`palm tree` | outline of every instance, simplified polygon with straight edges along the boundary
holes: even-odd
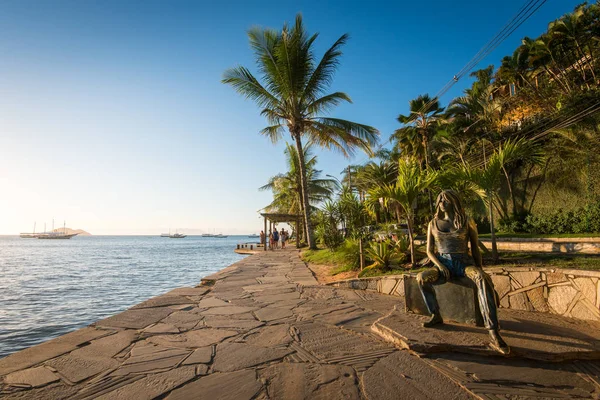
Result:
[[[347,93],[339,92],[325,94],[332,81],[342,53],[341,49],[348,39],[348,34],[342,35],[324,54],[320,61],[316,62],[313,45],[318,35],[308,36],[299,13],[293,26],[284,25],[281,32],[270,29],[253,28],[248,31],[249,40],[255,56],[262,79],[262,84],[247,68],[240,66],[225,71],[222,82],[231,85],[237,92],[254,101],[262,108],[261,115],[266,117],[270,125],[260,132],[275,142],[280,139],[286,128],[294,141],[299,159],[302,199],[309,248],[316,248],[310,218],[309,195],[302,139],[307,138],[321,147],[338,149],[346,157],[359,148],[370,154],[372,146],[377,143],[379,132],[373,127],[341,119],[321,116],[343,102],[352,102]]]
[[[270,212],[277,212],[293,214],[302,214],[304,209],[301,192],[301,183],[299,163],[299,159],[296,148],[292,145],[286,142],[286,147],[284,151],[288,168],[285,173],[281,173],[270,178],[267,184],[258,189],[262,191],[269,190],[273,191],[273,202],[264,208]],[[320,178],[322,171],[315,168],[317,161],[317,157],[312,154],[312,146],[310,143],[303,147],[304,154],[303,157],[306,161],[306,170],[307,184],[309,196],[309,202],[312,212],[317,209],[317,205],[331,198],[338,187],[337,181],[330,179],[326,179]]]
[[[430,188],[436,181],[438,173],[430,169],[422,169],[418,161],[413,158],[407,157],[400,160],[398,164],[398,175],[395,183],[374,187],[369,192],[367,205],[372,207],[378,203],[381,199],[387,207],[398,207],[403,210],[407,220],[412,265],[415,266],[414,237],[413,239],[414,225],[415,207],[419,194]]]
[[[526,147],[527,143],[523,138],[515,141],[509,139],[498,147],[486,162],[482,165],[476,167],[468,166],[462,169],[464,180],[470,181],[477,185],[482,191],[482,198],[485,202],[489,218],[491,232],[492,250],[492,254],[494,261],[498,261],[498,254],[495,233],[494,218],[493,211],[500,186],[504,168],[507,164],[521,156],[523,151]]]
[[[548,29],[551,34],[557,37],[563,38],[570,42],[576,48],[577,60],[575,65],[581,66],[580,71],[581,69],[584,81],[586,81],[583,65],[587,66],[591,73],[595,84],[597,81],[592,65],[592,60],[588,61],[588,55],[585,50],[584,45],[581,41],[585,27],[585,13],[586,5],[582,4],[575,9],[574,12],[566,14],[558,20],[550,23]],[[589,57],[591,58],[591,52]]]
[[[395,131],[391,138],[398,141],[399,145],[409,151],[409,155],[415,156],[423,159],[425,168],[429,168],[430,164],[429,143],[436,132],[436,129],[443,120],[442,112],[445,110],[440,105],[438,99],[433,99],[427,94],[419,96],[415,99],[409,101],[409,115],[404,115],[400,114],[397,119],[403,126]]]

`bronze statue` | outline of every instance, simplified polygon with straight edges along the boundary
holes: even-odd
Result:
[[[423,324],[424,327],[431,327],[443,323],[433,286],[445,283],[452,278],[466,277],[472,280],[477,288],[480,309],[485,325],[489,332],[490,338],[490,347],[503,354],[509,354],[510,348],[499,335],[499,327],[497,315],[497,296],[490,278],[483,272],[481,254],[478,247],[478,235],[476,223],[466,215],[457,194],[451,190],[444,190],[438,196],[436,202],[436,211],[434,217],[428,226],[427,241],[427,255],[436,266],[421,272],[417,275],[417,281],[428,309],[432,315],[431,319]],[[472,257],[469,255],[469,241]]]

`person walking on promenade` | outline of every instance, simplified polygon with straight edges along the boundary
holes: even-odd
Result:
[[[260,235],[260,242],[264,247],[265,243],[266,236],[264,232],[264,231],[261,230]]]
[[[276,228],[273,233],[273,240],[275,248],[278,248],[279,242],[279,233]]]
[[[269,231],[269,250],[273,250],[273,244],[274,240],[273,239],[273,235],[272,231]]]
[[[280,233],[281,247],[283,249],[285,249],[286,233],[284,229],[285,228],[282,228]]]

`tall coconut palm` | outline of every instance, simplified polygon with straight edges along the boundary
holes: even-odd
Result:
[[[326,93],[332,81],[342,53],[341,49],[348,39],[348,35],[344,34],[327,50],[317,63],[314,51],[314,43],[318,35],[309,36],[305,30],[301,15],[297,14],[294,26],[284,25],[282,31],[260,28],[253,28],[248,31],[249,40],[262,78],[260,82],[247,68],[241,66],[227,70],[221,82],[231,85],[237,92],[254,101],[262,108],[261,115],[265,116],[270,125],[260,132],[275,142],[281,138],[286,128],[294,141],[299,158],[302,198],[304,209],[304,218],[308,233],[308,244],[310,248],[316,248],[312,230],[303,146],[303,139],[307,138],[321,147],[338,149],[346,157],[359,148],[370,154],[372,146],[377,143],[379,132],[373,127],[345,120],[322,116],[343,102],[351,102],[350,96],[342,92]]]
[[[285,173],[281,173],[270,178],[267,184],[258,189],[262,191],[269,190],[273,191],[273,201],[264,208],[270,212],[277,212],[295,214],[302,214],[304,209],[301,192],[301,183],[299,163],[299,159],[295,146],[288,143],[284,151],[286,156],[287,170]],[[317,157],[312,154],[312,147],[310,143],[303,147],[304,154],[303,157],[306,161],[306,173],[310,207],[312,212],[317,209],[317,205],[331,198],[338,187],[336,180],[320,178],[322,171],[316,169]]]
[[[387,207],[398,207],[402,209],[407,218],[408,231],[410,244],[411,260],[412,265],[415,266],[414,237],[413,239],[415,210],[414,208],[417,203],[417,197],[432,186],[436,181],[438,173],[430,169],[422,169],[418,161],[411,157],[401,158],[398,164],[398,175],[395,183],[375,187],[369,191],[367,205],[371,207],[375,206],[381,199]]]
[[[409,115],[404,115],[400,114],[397,119],[403,126],[395,131],[391,138],[398,141],[399,145],[409,151],[409,155],[422,159],[425,168],[429,168],[430,164],[429,143],[436,132],[436,129],[443,120],[443,114],[444,108],[440,106],[439,101],[431,98],[427,93],[419,96],[415,99],[409,101]]]

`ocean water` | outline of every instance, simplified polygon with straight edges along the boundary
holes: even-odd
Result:
[[[255,240],[242,236],[231,236],[219,239],[191,236],[181,239],[162,238],[157,236],[103,236],[75,237],[69,240],[53,240],[23,239],[16,236],[0,236],[0,358],[14,352],[88,325],[93,322],[122,311],[142,301],[178,287],[197,285],[203,277],[220,270],[244,257],[233,252],[237,243]]]

